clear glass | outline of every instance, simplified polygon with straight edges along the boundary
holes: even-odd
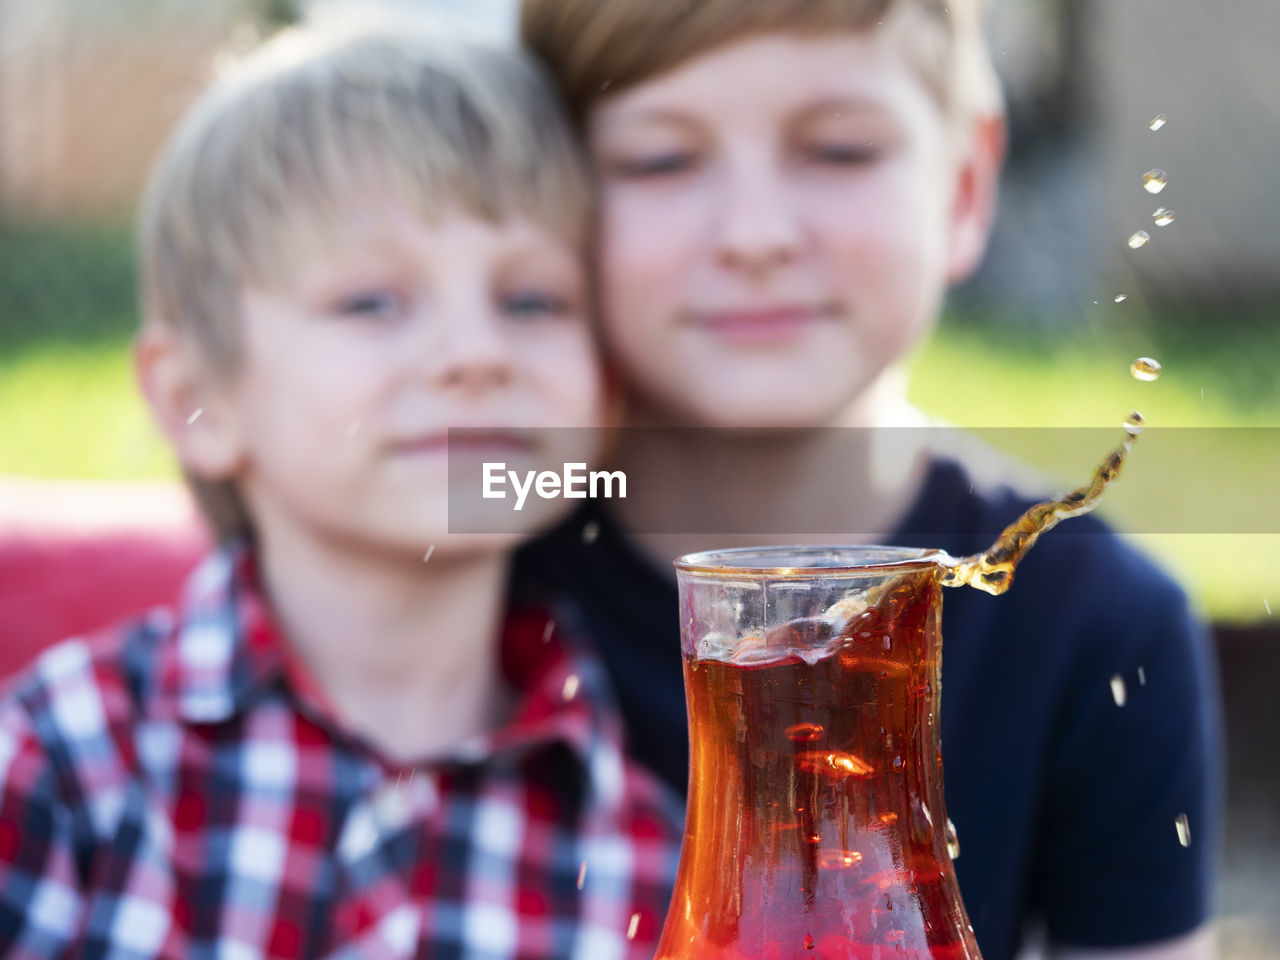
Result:
[[[945,810],[939,729],[941,569],[934,552],[880,547],[783,547],[694,554],[677,561],[691,756],[688,816],[673,900],[657,952],[658,958],[863,958],[903,956],[977,960],[980,956],[953,874],[954,837]]]

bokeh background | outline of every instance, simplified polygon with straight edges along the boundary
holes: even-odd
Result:
[[[1040,428],[992,434],[1016,439],[1018,453],[1072,485],[1092,466],[1054,440],[1049,428],[1115,426],[1135,406],[1155,426],[1203,430],[1205,461],[1227,465],[1203,501],[1246,502],[1258,517],[1253,531],[1187,533],[1157,494],[1187,479],[1178,469],[1142,468],[1141,445],[1111,517],[1181,577],[1216,630],[1227,712],[1231,775],[1221,903],[1223,955],[1236,960],[1280,956],[1280,631],[1280,479],[1275,469],[1280,423],[1280,205],[1273,183],[1280,147],[1280,5],[1274,0],[1002,0],[992,5],[989,34],[1009,105],[1013,133],[997,228],[984,270],[954,295],[938,334],[911,362],[911,395],[926,411],[963,426]],[[67,507],[58,490],[102,491],[101,504],[158,503],[177,475],[134,390],[127,350],[137,316],[131,222],[140,184],[158,144],[225,51],[245,47],[285,22],[356,5],[344,0],[0,0],[0,524]],[[383,0],[504,36],[512,32],[510,0]],[[1165,373],[1155,384],[1132,380],[1128,364],[1140,354],[1160,359]],[[1167,187],[1156,196],[1143,189],[1143,174],[1152,168],[1167,172]],[[111,522],[80,507],[58,523]],[[1173,222],[1157,226],[1152,215],[1161,207],[1173,210]],[[1134,250],[1127,241],[1139,229],[1151,238]]]

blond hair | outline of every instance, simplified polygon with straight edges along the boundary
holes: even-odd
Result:
[[[246,285],[267,284],[295,265],[289,259],[310,226],[335,221],[367,191],[389,189],[429,221],[457,208],[495,222],[511,215],[522,215],[580,248],[585,242],[589,211],[589,188],[582,159],[549,80],[530,58],[513,51],[475,44],[401,18],[368,28],[343,23],[290,29],[226,68],[189,110],[155,162],[142,203],[139,227],[141,297],[146,321],[169,325],[193,342],[215,376],[233,375],[240,358],[240,301]],[[248,520],[230,486],[188,478],[219,539],[249,532]]]
[[[618,0],[522,0],[521,33],[525,44],[552,69],[574,119],[581,121],[595,102],[674,68],[722,44],[762,33],[783,32],[804,36],[830,32],[868,30],[905,11],[918,13],[925,29],[916,32],[913,56],[947,113],[965,116],[999,108],[999,88],[982,31],[982,0]]]

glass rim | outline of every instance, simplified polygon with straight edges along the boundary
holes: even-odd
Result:
[[[950,555],[938,549],[871,545],[788,545],[736,548],[696,552],[679,557],[673,563],[678,573],[690,574],[726,579],[753,579],[764,578],[777,580],[851,577],[885,575],[934,569],[945,565]],[[842,553],[869,555],[867,560],[848,563],[809,564],[751,563],[752,558],[762,559],[792,555],[802,559],[805,555],[828,556]]]

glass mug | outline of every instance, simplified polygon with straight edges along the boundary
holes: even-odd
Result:
[[[699,553],[676,561],[692,762],[687,818],[673,900],[656,953],[660,960],[680,958],[886,958],[898,956],[976,960],[981,957],[958,890],[952,860],[959,850],[945,810],[940,742],[941,566],[936,552],[882,547],[786,547]]]

